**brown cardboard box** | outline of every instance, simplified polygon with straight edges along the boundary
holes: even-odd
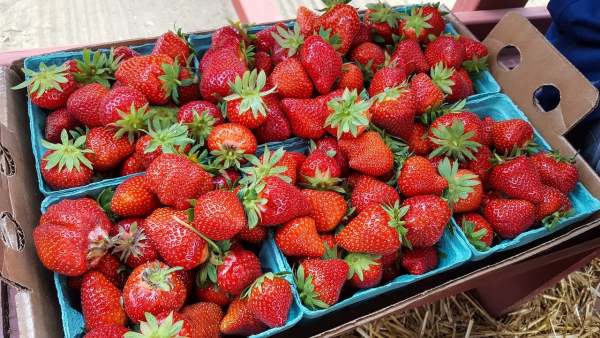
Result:
[[[498,254],[478,262],[471,262],[449,272],[420,281],[367,302],[361,303],[315,321],[305,321],[279,336],[298,337],[317,335],[324,337],[336,335],[359,325],[391,313],[408,309],[471,289],[494,314],[498,314],[539,291],[565,274],[587,262],[600,251],[600,220],[594,219],[561,231],[523,247]],[[0,208],[0,227],[4,244],[0,245],[1,260],[1,279],[9,286],[0,288],[2,332],[5,337],[62,337],[58,306],[50,273],[42,268],[35,256],[30,232],[37,222],[40,198],[36,187],[29,141],[24,92],[13,92],[8,88],[19,81],[17,72],[22,63],[21,59],[8,68],[0,68]],[[598,104],[597,90],[555,50],[534,27],[521,17],[509,14],[496,27],[484,42],[490,50],[491,70],[503,89],[527,115],[550,144],[569,156],[576,152],[563,135]],[[553,111],[542,113],[534,103],[533,92],[542,84],[554,84],[561,92],[562,103]],[[499,52],[505,45],[514,45],[520,52],[521,64],[511,71],[502,69],[497,62]],[[600,197],[600,179],[581,158],[577,157],[582,182],[595,196]],[[495,288],[494,297],[487,297],[484,284],[491,288],[494,284],[521,286],[510,288]],[[450,19],[462,34],[471,34],[451,15]],[[122,45],[145,43],[149,39],[115,43]]]

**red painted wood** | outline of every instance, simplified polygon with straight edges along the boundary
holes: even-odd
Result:
[[[514,8],[524,7],[528,0],[457,0],[452,10],[456,12],[486,10]]]
[[[281,14],[280,9],[276,1],[272,0],[233,0],[231,1],[241,23],[262,23],[278,21],[284,19]]]
[[[65,46],[45,48],[33,49],[18,50],[5,52],[0,53],[0,65],[10,65],[13,61],[21,59],[27,57],[37,55],[45,54],[53,52],[60,51],[68,49],[83,48],[83,45],[72,45],[70,46]]]
[[[463,23],[467,26],[472,33],[481,40],[483,40],[491,30],[499,21],[503,16],[509,12],[516,12],[527,18],[537,27],[540,32],[545,33],[551,22],[551,18],[548,10],[544,7],[529,7],[525,8],[518,8],[474,11],[464,12],[454,12],[455,16]]]

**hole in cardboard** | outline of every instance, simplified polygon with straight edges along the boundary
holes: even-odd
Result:
[[[14,218],[12,214],[8,212],[2,212],[0,215],[0,232],[1,238],[4,243],[8,248],[19,251],[23,250],[25,244],[24,235],[22,228]]]
[[[498,65],[504,70],[508,71],[512,70],[516,68],[520,65],[521,61],[521,54],[519,50],[516,46],[512,45],[507,45],[501,49],[498,53],[497,60]]]
[[[555,86],[551,84],[547,84],[539,87],[534,91],[533,96],[533,103],[537,106],[540,111],[544,112],[548,112],[553,110],[559,105],[560,101],[560,90]]]
[[[14,161],[9,151],[1,144],[0,145],[0,174],[6,175],[7,176],[11,176],[15,174],[16,170],[15,162]]]
[[[0,319],[1,317],[0,327],[1,337],[14,338],[22,336],[23,332],[20,332],[19,327],[19,316],[18,303],[23,302],[19,300],[27,290],[27,289],[18,284],[4,278],[0,277]]]

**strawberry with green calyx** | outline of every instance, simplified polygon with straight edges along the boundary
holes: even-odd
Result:
[[[427,45],[424,54],[430,67],[434,67],[436,64],[441,63],[446,67],[450,68],[457,69],[461,66],[464,60],[464,49],[461,43],[459,42],[457,37],[448,35],[441,35]]]
[[[459,224],[468,241],[479,251],[488,251],[492,243],[494,234],[494,230],[484,217],[477,213],[468,213],[462,215],[459,219]]]
[[[231,85],[231,90],[232,94],[224,98],[227,102],[227,117],[232,122],[241,124],[251,129],[257,128],[265,121],[267,113],[263,97],[271,94],[275,92],[275,87],[265,91],[263,89],[266,83],[266,75],[263,70],[259,73],[255,70],[244,72],[243,77],[237,76],[235,80]]]
[[[167,55],[178,61],[181,66],[185,66],[186,62],[194,52],[193,48],[187,41],[187,34],[182,32],[181,28],[179,28],[174,31],[169,31],[163,34],[157,39],[151,54],[162,54]]]
[[[464,61],[462,65],[465,70],[470,73],[475,74],[479,73],[488,69],[488,52],[487,48],[484,44],[480,42],[465,36],[458,36],[458,40],[462,45],[464,49]]]
[[[276,48],[277,42],[273,37],[273,33],[276,33],[278,27],[287,28],[283,22],[279,22],[275,24],[265,28],[255,34],[256,39],[251,42],[256,46],[257,50],[257,55],[259,51],[265,53],[270,57],[270,53]]]
[[[527,121],[520,119],[508,119],[510,120],[495,121],[492,126],[492,139],[494,148],[501,154],[505,155],[518,153],[520,151],[524,151],[531,154],[537,150],[537,145],[533,140],[533,127]]]
[[[108,124],[114,126],[117,130],[114,136],[120,138],[126,134],[130,143],[134,143],[137,136],[148,127],[148,121],[151,117],[146,105],[137,108],[133,102],[127,112],[117,111],[120,119]],[[118,87],[121,88],[129,88],[127,87]]]
[[[451,162],[446,156],[438,167],[439,174],[447,180],[448,184],[448,189],[446,190],[445,197],[448,201],[450,207],[453,211],[458,213],[462,212],[473,211],[478,209],[482,199],[483,193],[481,186],[481,182],[478,178],[478,176],[467,170],[459,170],[459,165],[458,161]]]
[[[320,234],[321,239],[325,248],[325,253],[321,258],[326,260],[329,259],[336,259],[341,258],[341,253],[339,252],[337,243],[335,241],[335,235],[331,233],[328,233],[324,234]]]
[[[408,148],[413,154],[421,156],[428,156],[432,149],[432,143],[429,139],[428,128],[423,124],[419,122],[415,122],[413,130],[410,136],[407,140]]]
[[[283,98],[288,98],[307,99],[311,97],[313,92],[313,84],[309,75],[304,68],[300,60],[296,56],[285,59],[277,64],[269,76],[267,82],[277,88],[278,94]]]
[[[349,267],[347,278],[353,287],[359,289],[364,289],[373,287],[380,284],[383,274],[381,260],[381,256],[377,255],[364,254],[360,253],[349,253],[344,259],[347,263]]]
[[[159,321],[152,313],[146,312],[145,314],[145,321],[140,321],[139,328],[139,332],[130,331],[124,334],[123,338],[142,338],[155,337],[168,338],[189,337],[190,332],[189,323],[184,328],[185,321],[182,319],[176,319],[174,312],[171,311],[166,317]],[[184,334],[187,330],[188,334]]]
[[[574,211],[571,203],[567,195],[555,188],[550,186],[543,186],[542,190],[543,196],[543,200],[536,205],[536,221],[540,222],[548,229],[552,229],[563,219],[573,215]]]
[[[401,18],[401,14],[395,11],[385,2],[376,2],[378,3],[366,4],[367,10],[364,17],[365,23],[374,36],[374,41],[382,43],[392,43],[392,36],[396,31],[398,26],[398,22]]]
[[[216,283],[220,289],[234,296],[242,294],[244,289],[251,284],[254,280],[260,276],[262,272],[260,260],[255,254],[250,251],[240,248],[234,248],[230,250],[226,250],[221,241],[220,244],[224,253],[220,261],[216,266]],[[209,276],[213,282],[211,273]]]
[[[346,281],[349,269],[348,264],[343,259],[327,259],[313,258],[303,260],[298,267],[294,276],[296,283],[303,305],[312,310],[323,309],[335,304],[338,300],[342,289]]]
[[[132,114],[143,108],[145,113],[148,109],[148,101],[142,92],[132,87],[128,86],[121,86],[111,88],[102,100],[100,111],[102,125],[106,125],[127,119],[125,122],[120,122],[124,126],[137,126],[134,122],[138,122],[137,129],[143,129],[145,125],[141,123],[146,120],[141,118],[146,115],[141,115],[129,117],[128,114]]]
[[[450,79],[454,84],[451,88],[451,93],[446,97],[446,101],[451,102],[456,102],[465,99],[470,96],[474,94],[474,90],[473,83],[469,75],[465,69],[461,68],[457,68],[453,73]]]
[[[432,246],[436,244],[442,236],[451,216],[451,211],[446,200],[434,195],[418,195],[406,199],[403,203],[403,207],[407,207],[408,211],[404,217],[404,226],[406,229],[406,241],[402,243],[409,248],[416,248]]]
[[[197,299],[202,302],[208,302],[216,304],[222,307],[228,306],[231,302],[232,296],[228,293],[222,290],[215,284],[211,282],[201,285],[196,277],[196,282],[194,294],[195,294]]]
[[[165,125],[176,124],[178,121],[177,117],[178,113],[178,107],[171,105],[153,105],[149,107],[148,112],[153,119],[158,119],[161,123]]]
[[[77,68],[77,72],[73,73],[75,80],[80,84],[98,83],[109,89],[110,87],[110,80],[114,80],[114,74],[118,68],[122,58],[115,56],[113,49],[107,54],[98,50],[94,52],[86,48],[82,52],[82,60],[76,59]]]
[[[281,227],[277,229],[275,236],[275,241],[280,250],[287,256],[306,257],[321,257],[325,253],[325,249],[317,231],[314,218],[309,217],[300,217],[286,223]]]
[[[392,61],[389,60],[389,56],[386,52],[386,60],[381,68],[375,72],[373,76],[369,78],[365,76],[365,80],[370,80],[369,89],[369,96],[373,97],[382,92],[387,88],[389,88],[402,85],[407,79],[407,74],[404,68],[394,60]]]
[[[431,246],[429,247],[425,247],[412,249],[404,251],[401,257],[401,266],[411,274],[417,275],[421,275],[426,273],[436,268],[439,260],[437,251],[435,247]]]
[[[378,132],[372,131],[363,132],[358,138],[342,138],[339,142],[339,147],[348,160],[349,167],[361,173],[372,176],[381,176],[386,174],[393,169],[394,161],[394,154]]]
[[[244,292],[241,298],[246,299],[248,307],[255,317],[269,327],[276,327],[283,326],[287,321],[289,311],[293,302],[293,298],[290,283],[282,277],[290,273],[287,272],[279,273],[268,272],[256,279]]]
[[[419,156],[411,156],[406,159],[403,165],[397,182],[399,191],[403,195],[408,197],[412,196],[433,194],[434,195],[441,195],[444,190],[448,187],[448,183],[443,177],[439,175],[435,167],[427,158]]]
[[[247,224],[246,217],[242,203],[238,199],[234,192],[223,190],[214,190],[202,195],[196,200],[194,208],[194,217],[193,226],[210,239],[218,241],[231,239],[241,231]]]
[[[86,137],[85,147],[92,152],[85,154],[92,164],[95,170],[100,171],[107,171],[118,167],[122,161],[134,152],[134,145],[125,137],[117,137],[117,130],[111,127],[96,127],[90,129]]]
[[[452,75],[453,71],[451,68],[446,68],[441,62],[431,68],[430,75],[431,77],[424,73],[419,73],[413,76],[410,83],[410,87],[414,91],[417,105],[417,112],[424,113],[430,110],[439,107],[443,102],[445,94],[451,93],[451,86],[455,84],[450,79]]]
[[[575,189],[579,177],[579,173],[575,163],[575,156],[568,158],[563,156],[557,151],[552,151],[548,153],[544,152],[540,152],[529,157],[530,161],[536,167],[541,179],[544,184],[555,188],[566,194]]]
[[[61,143],[51,143],[42,139],[42,145],[49,150],[43,156],[41,165],[42,169],[42,175],[46,183],[51,187],[55,189],[64,189],[88,184],[91,180],[93,173],[93,165],[87,157],[85,156],[93,151],[84,148],[86,141],[86,135],[82,135],[73,140],[70,139],[67,130],[61,131]]]
[[[81,293],[82,311],[87,330],[89,330],[106,325],[125,325],[127,320],[125,312],[121,303],[121,291],[101,273],[97,271],[90,271],[83,276],[81,287]]]
[[[52,110],[61,108],[66,106],[69,97],[78,87],[73,75],[68,70],[66,64],[58,66],[55,65],[47,66],[43,63],[40,63],[38,72],[28,69],[22,69],[26,77],[25,81],[11,88],[15,90],[27,88],[29,97],[34,104],[44,109],[48,109]]]
[[[265,101],[267,112],[266,120],[261,126],[254,130],[254,133],[257,139],[260,144],[264,143],[287,140],[287,139],[292,137],[292,132],[290,123],[282,108],[280,100],[275,96],[265,97]]]
[[[107,88],[97,83],[90,83],[79,88],[70,95],[67,101],[67,109],[72,116],[88,128],[102,126],[101,116],[102,103],[105,97],[110,92]]]
[[[155,260],[158,256],[158,254],[154,247],[147,237],[144,230],[144,219],[138,218],[130,218],[119,221],[115,227],[111,231],[111,241],[113,244],[113,254],[118,256],[121,261],[131,268],[134,268],[144,263]]]
[[[345,216],[348,209],[348,205],[341,194],[334,191],[324,191],[308,189],[301,190],[302,192],[310,204],[310,216],[314,219],[317,231],[322,232],[332,231],[341,221]]]
[[[307,157],[299,168],[300,180],[302,184],[310,188],[321,190],[332,190],[340,192],[344,190],[338,186],[341,182],[340,178],[342,171],[338,161],[335,159],[336,151],[330,151],[326,152],[321,150],[313,150]]]
[[[180,107],[177,116],[177,121],[187,125],[189,134],[199,145],[203,145],[213,127],[224,122],[222,114],[216,105],[207,101],[191,101]]]
[[[176,154],[181,152],[195,141],[188,136],[188,130],[186,125],[178,123],[168,125],[160,119],[155,117],[148,125],[148,130],[143,132],[147,134],[139,138],[135,145],[135,153],[142,161],[144,167],[148,168],[152,161],[162,154]]]
[[[122,325],[106,325],[94,329],[87,332],[82,338],[122,338],[125,333],[129,332],[129,329]]]
[[[136,176],[127,179],[116,188],[111,199],[111,211],[122,217],[144,217],[148,215],[158,207],[159,203],[157,198],[148,188],[147,178],[144,176]]]
[[[339,139],[344,138],[356,138],[366,130],[369,124],[370,118],[369,109],[371,105],[371,101],[362,99],[355,90],[350,91],[346,89],[341,97],[332,99],[327,103],[329,111],[329,115],[325,121],[324,125],[326,129],[331,135],[335,136]]]
[[[395,189],[384,182],[367,175],[359,175],[353,185],[350,201],[352,205],[359,213],[367,209],[370,205],[377,204],[387,204],[392,205],[400,200],[398,193]]]
[[[535,204],[540,203],[543,199],[543,195],[542,191],[543,185],[539,174],[536,168],[528,158],[522,155],[512,159],[503,159],[496,155],[495,159],[498,163],[491,170],[489,176],[489,185],[491,189],[501,192],[512,198],[526,200]]]
[[[258,182],[267,177],[275,176],[291,184],[292,180],[287,174],[288,167],[280,165],[280,161],[284,158],[286,152],[283,147],[280,148],[273,152],[270,151],[267,145],[265,145],[263,153],[260,159],[254,156],[248,156],[248,160],[252,166],[244,167],[240,169],[245,175],[240,181],[240,184],[249,186],[254,183]]]
[[[535,223],[536,213],[536,208],[534,204],[525,200],[497,198],[493,198],[483,206],[482,213],[485,218],[490,224],[496,233],[503,239],[511,239],[516,237],[531,227]]]
[[[399,31],[400,35],[407,39],[414,40],[423,43],[427,41],[428,37],[429,29],[434,27],[428,22],[433,16],[432,14],[425,14],[422,7],[415,6],[412,7],[409,15],[405,16],[400,20],[399,25]]]
[[[327,7],[325,13],[320,16],[316,21],[316,26],[320,26],[327,30],[331,29],[331,34],[338,36],[341,42],[336,50],[342,55],[346,54],[349,50],[355,37],[359,30],[360,26],[360,18],[357,9],[352,6],[347,4],[350,0],[325,0],[324,3]]]
[[[61,108],[51,112],[47,115],[44,128],[44,139],[52,143],[56,143],[60,142],[60,137],[63,130],[73,130],[81,126],[79,122],[72,116],[71,116],[66,108]]]
[[[396,46],[393,53],[392,52],[391,60],[399,64],[406,72],[406,74],[421,73],[426,73],[430,68],[418,42],[410,39],[402,39]]]
[[[362,71],[363,71],[364,77],[369,79],[372,78],[376,71],[384,64],[386,57],[383,49],[378,45],[372,42],[365,42],[353,48],[350,54],[350,60],[355,62]]]
[[[449,127],[443,124],[436,127],[430,128],[430,140],[438,147],[433,150],[429,156],[431,158],[442,155],[449,156],[462,162],[475,159],[473,153],[477,151],[481,145],[479,142],[475,141],[476,137],[476,133],[472,130],[465,130],[465,123],[459,119],[454,119]]]
[[[256,152],[257,144],[256,138],[250,129],[240,124],[234,123],[224,123],[213,128],[207,139],[207,147],[210,152],[215,158],[215,164],[224,169],[233,167],[238,168],[247,160],[248,155],[252,155]]]
[[[338,142],[334,137],[325,137],[318,140],[315,145],[315,149],[318,149],[327,152],[335,152],[334,158],[338,163],[344,174],[348,171],[348,161],[342,152]],[[312,142],[311,147],[312,149]]]
[[[413,130],[416,111],[416,106],[414,96],[408,87],[406,83],[402,85],[386,88],[380,93],[373,97],[373,102],[370,109],[372,117],[371,120],[377,126],[384,129],[393,136],[399,137],[405,140],[409,138]]]
[[[248,300],[239,298],[232,301],[224,317],[220,324],[220,332],[227,335],[238,335],[247,336],[259,333],[266,330],[268,328],[262,322],[255,318],[253,313],[248,307]]]

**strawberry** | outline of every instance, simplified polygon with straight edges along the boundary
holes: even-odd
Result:
[[[304,162],[305,156],[301,153],[301,163],[296,157],[297,152],[287,152],[281,146],[277,151],[271,152],[266,145],[263,152],[258,161],[255,159],[251,158],[251,161],[254,166],[242,169],[246,174],[246,178],[240,182],[244,184],[247,182],[256,182],[263,178],[271,176],[276,176],[295,186],[298,173],[298,167]]]
[[[349,1],[341,1],[334,0],[332,1],[325,1],[325,5],[328,7],[326,12],[320,16],[317,22],[317,26],[321,26],[325,30],[331,29],[331,35],[337,35],[341,41],[340,45],[336,50],[342,55],[346,54],[349,50],[354,38],[358,32],[360,25],[360,19],[356,8],[346,4],[345,3]]]
[[[365,42],[353,48],[350,54],[350,60],[356,63],[363,71],[368,73],[373,74],[377,71],[384,62],[385,58],[384,50],[376,44],[371,42]]]
[[[140,54],[134,50],[127,46],[119,46],[114,49],[113,54],[116,60],[117,58],[121,61],[122,61],[126,60],[135,56],[139,56]]]
[[[427,45],[424,54],[430,67],[434,67],[437,63],[442,63],[445,67],[457,69],[461,66],[464,59],[464,50],[461,44],[456,37],[445,35],[443,35],[438,37]]]
[[[442,14],[439,9],[437,4],[432,5],[427,5],[422,7],[423,15],[427,18],[426,20],[429,25],[431,25],[427,33],[429,39],[429,35],[438,36],[443,32],[445,27],[445,23]]]
[[[399,35],[407,39],[413,40],[422,43],[426,43],[430,29],[434,27],[428,22],[433,16],[433,14],[426,14],[423,7],[415,6],[411,8],[410,13],[402,18],[399,23]]]
[[[178,62],[180,66],[185,66],[188,59],[190,55],[190,48],[186,40],[186,35],[179,28],[176,32],[169,31],[164,33],[157,39],[151,54],[156,55],[161,54],[166,55],[170,57]]]
[[[374,287],[381,283],[383,272],[381,261],[381,256],[358,253],[349,253],[344,259],[349,266],[348,277],[352,286],[357,289],[364,289]]]
[[[106,325],[125,325],[127,318],[121,302],[121,291],[102,274],[96,271],[90,271],[83,276],[81,288],[81,303],[84,320],[86,325],[86,329],[91,330]]]
[[[405,70],[400,66],[388,65],[384,66],[376,72],[370,80],[369,92],[369,96],[373,97],[382,92],[387,88],[395,87],[400,86],[406,81],[407,77]],[[369,78],[364,78],[367,80]]]
[[[415,95],[417,106],[417,111],[423,113],[427,111],[440,106],[443,102],[445,93],[450,93],[451,91],[450,87],[454,84],[450,79],[452,74],[452,70],[444,67],[442,63],[439,63],[432,67],[430,73],[431,77],[424,73],[418,73],[411,78],[410,86]]]
[[[357,90],[358,92],[362,91],[363,87],[364,78],[361,70],[356,64],[352,63],[344,63],[342,66],[342,72],[339,80],[337,84],[337,88],[342,89]]]
[[[53,110],[65,107],[70,96],[78,87],[73,75],[68,70],[68,66],[65,64],[59,66],[53,65],[47,66],[43,63],[40,63],[38,72],[32,70],[23,68],[26,78],[26,80],[18,85],[10,88],[14,90],[27,88],[28,94],[33,104],[45,109]]]
[[[335,152],[334,158],[338,163],[342,170],[342,174],[346,172],[348,168],[348,162],[346,158],[342,152],[336,139],[332,137],[325,137],[318,140],[316,144],[316,149],[326,152],[330,153]]]
[[[198,144],[203,145],[214,126],[224,123],[224,119],[218,107],[214,104],[210,102],[197,100],[198,101],[191,101],[180,107],[177,116],[178,122],[187,125],[187,128],[190,135]]]
[[[461,68],[456,68],[449,80],[455,83],[450,87],[451,92],[449,94],[445,99],[449,102],[454,102],[459,101],[468,97],[474,94],[474,89],[472,81],[469,75],[465,69]]]
[[[278,63],[273,70],[268,79],[268,83],[276,87],[279,95],[284,98],[310,98],[313,90],[313,85],[308,74],[302,65],[301,61],[296,57],[291,57]]]
[[[491,146],[493,142],[492,132],[492,128],[495,121],[489,116],[487,116],[482,119],[482,131],[481,140],[482,144],[486,145],[487,146]]]
[[[496,233],[504,239],[511,239],[530,228],[535,223],[536,211],[535,205],[530,202],[525,200],[494,198],[484,205],[482,212],[484,217],[491,225]]]
[[[294,135],[302,138],[317,139],[321,138],[326,133],[324,125],[329,113],[327,106],[317,99],[300,99],[286,98],[281,101],[282,107],[290,123],[291,129]]]
[[[269,327],[277,327],[282,326],[287,322],[288,316],[293,300],[290,283],[278,275],[270,272],[258,277],[247,290],[242,298],[248,299],[247,304],[249,310],[253,313],[254,317]]]
[[[303,36],[308,36],[313,34],[318,25],[317,26],[318,17],[313,11],[309,9],[304,6],[298,6],[296,13],[296,21],[300,27],[300,31]]]
[[[431,151],[433,145],[429,139],[428,129],[421,123],[415,123],[411,134],[407,140],[408,145],[410,150],[416,155],[423,156],[427,156]]]
[[[97,265],[99,261],[106,252],[109,244],[108,235],[112,224],[97,202],[88,198],[82,198],[74,200],[66,199],[49,207],[46,213],[41,217],[38,225],[33,232],[33,238],[37,254],[43,265],[50,270],[69,276],[78,276]]]
[[[212,182],[215,190],[218,189],[231,190],[236,187],[239,181],[241,176],[239,171],[230,168],[225,170],[219,170],[218,174],[212,177]]]
[[[492,165],[490,161],[492,154],[491,150],[486,146],[481,146],[476,152],[472,153],[475,158],[474,160],[470,160],[464,163],[464,167],[465,167],[477,175],[478,175],[484,186],[487,184],[490,168],[491,170]]]
[[[316,230],[319,232],[325,232],[333,230],[341,221],[346,214],[348,208],[347,204],[342,195],[333,191],[324,191],[305,189],[301,191],[310,204],[310,212],[309,216],[315,221]]]
[[[217,304],[202,302],[200,303],[191,304],[182,308],[181,313],[181,317],[185,319],[189,322],[192,334],[189,338],[202,337],[219,337],[219,327],[220,323],[223,318],[223,312]]]
[[[61,138],[60,136],[63,130],[71,130],[76,128],[80,126],[80,123],[70,114],[66,108],[61,108],[52,112],[47,115],[44,130],[44,137],[47,141],[52,143],[56,143],[60,142]]]
[[[414,126],[414,122],[416,110],[414,95],[407,86],[397,86],[389,88],[385,88],[384,91],[376,95],[370,109],[372,117],[372,123],[394,136],[404,139],[409,139],[412,133]]]
[[[220,306],[225,307],[229,305],[231,301],[231,295],[228,293],[220,289],[217,285],[210,283],[211,284],[201,287],[195,287],[195,294],[199,301],[204,302],[208,302],[216,304]]]
[[[250,251],[239,248],[235,248],[226,252],[222,260],[222,264],[218,265],[216,270],[218,287],[222,290],[234,296],[240,295],[245,288],[261,275],[261,264],[257,256]]]
[[[400,208],[397,202],[393,206],[371,205],[365,210],[361,212],[344,228],[336,234],[336,241],[341,247],[350,252],[359,252],[380,255],[388,254],[399,249],[405,232],[403,225],[402,217],[406,214],[408,208]]]
[[[165,104],[170,97],[177,103],[178,97],[177,87],[183,83],[179,80],[180,66],[170,56],[163,54],[153,54],[155,55],[136,56],[122,62],[115,74],[115,78],[122,83],[138,90],[145,95],[148,101],[152,104]]]
[[[238,238],[243,241],[253,244],[259,244],[265,239],[267,235],[267,231],[265,227],[257,226],[251,229],[247,227],[243,228],[238,235]]]
[[[188,131],[187,126],[180,123],[173,123],[166,127],[167,121],[162,121],[158,118],[154,118],[148,126],[147,134],[140,137],[135,144],[135,155],[140,158],[144,167],[148,168],[154,159],[158,157],[162,154],[170,154],[182,152],[192,144],[194,140],[188,137]]]
[[[433,194],[434,195],[440,195],[448,186],[448,182],[441,176],[437,173],[436,169],[428,159],[420,156],[412,156],[406,159],[401,169],[397,184],[401,194],[408,197],[412,196]]]
[[[143,164],[143,160],[135,153],[131,155],[122,162],[119,172],[119,176],[125,176],[133,174],[142,172],[146,169]]]
[[[297,287],[300,293],[302,302],[306,307],[312,310],[326,308],[334,304],[338,301],[343,286],[344,286],[349,270],[347,262],[341,259],[329,259],[325,260],[317,258],[303,260],[296,271],[295,278]]]
[[[224,240],[232,238],[247,226],[246,217],[243,206],[234,193],[229,191],[221,190],[214,190],[202,195],[196,200],[194,211],[194,217],[193,226],[199,231],[212,240]]]
[[[489,182],[490,188],[501,192],[513,198],[526,200],[534,203],[538,203],[542,201],[543,197],[541,192],[542,184],[540,176],[532,162],[526,156],[519,156],[516,158],[502,162],[491,169],[489,176]]]
[[[123,133],[127,133],[133,137],[140,130],[146,128],[149,115],[147,112],[148,101],[144,95],[138,90],[128,86],[121,86],[116,88],[112,88],[102,99],[98,112],[100,121],[103,126],[107,126],[113,124],[123,130]]]
[[[398,22],[401,17],[399,12],[395,12],[386,2],[379,2],[378,3],[368,4],[366,5],[367,9],[364,18],[365,25],[367,26],[369,31],[373,33],[374,38],[377,42],[389,44],[393,42],[392,38],[396,31],[398,26]]]
[[[144,230],[144,224],[145,220],[140,218],[131,218],[119,221],[116,226],[111,231],[111,240],[114,246],[113,253],[119,256],[121,260],[130,267],[134,268],[144,263],[155,260],[158,256],[158,254],[148,239]]]
[[[161,203],[182,210],[189,207],[189,200],[196,198],[205,193],[213,189],[211,176],[199,165],[190,160],[183,155],[167,154],[162,154],[154,160],[148,168],[146,176],[147,177],[150,190],[157,195]]]
[[[190,270],[202,264],[208,257],[208,245],[206,241],[197,234],[187,222],[188,216],[185,211],[179,211],[169,208],[158,208],[149,216],[148,216],[143,224],[143,228],[148,238],[165,262],[172,266],[177,266],[186,270]]]
[[[462,213],[479,210],[483,197],[483,189],[481,181],[477,175],[466,169],[459,169],[458,161],[454,161],[451,165],[449,158],[444,158],[438,166],[439,174],[446,179],[448,183],[448,188],[446,196],[454,213]]]
[[[508,119],[510,120],[496,121],[492,126],[492,136],[493,144],[497,151],[504,154],[507,154],[514,150],[526,148],[535,147],[533,143],[533,128],[527,121],[520,119]]]
[[[487,251],[492,244],[494,235],[494,231],[492,227],[484,217],[477,213],[472,212],[461,215],[458,222],[463,232],[470,243],[479,251]]]
[[[171,311],[169,312],[163,312],[156,316],[150,313],[145,313],[145,320],[140,320],[139,327],[140,333],[132,331],[127,332],[123,337],[131,338],[144,337],[155,337],[176,338],[180,337],[185,338],[192,338],[192,329],[188,320],[183,318],[180,314]]]
[[[482,124],[481,120],[475,113],[464,111],[448,113],[434,120],[430,127],[429,133],[431,141],[435,144],[435,148],[429,158],[440,155],[445,155],[463,162],[467,160],[475,160],[473,154],[481,146]]]
[[[262,322],[255,318],[253,312],[248,307],[248,301],[244,299],[234,299],[228,309],[220,324],[220,333],[228,335],[236,335],[247,336],[259,333],[263,331],[267,328]]]
[[[136,176],[126,180],[117,187],[111,200],[111,210],[118,215],[122,217],[143,217],[148,215],[159,206],[158,200],[154,194],[147,188],[148,184],[145,176]]]
[[[299,168],[300,180],[301,182],[310,187],[317,189],[335,189],[335,185],[339,183],[342,169],[340,166],[338,161],[334,158],[335,154],[333,151],[327,152],[317,149],[310,153]]]
[[[280,250],[287,256],[312,257],[321,257],[325,253],[325,249],[321,240],[318,234],[314,219],[310,217],[300,217],[285,223],[281,228],[277,229],[275,236],[275,241]]]
[[[355,47],[363,43],[363,42],[367,42],[372,41],[371,33],[368,27],[364,22],[360,22],[358,31],[354,37],[353,42],[352,40],[351,48]]]
[[[421,73],[426,73],[430,68],[418,42],[411,39],[402,39],[397,45],[391,57],[392,62],[398,63],[406,72],[406,74]]]
[[[369,131],[364,133],[356,139],[341,139],[338,144],[343,153],[348,159],[348,163],[351,168],[364,174],[374,176],[380,176],[385,174],[392,170],[394,161],[393,157],[393,153],[377,132]]]
[[[406,240],[409,247],[416,248],[426,247],[435,245],[439,241],[442,236],[446,226],[450,220],[451,212],[447,202],[438,196],[432,195],[420,195],[405,199],[402,207],[409,208],[404,217],[404,225],[407,231],[406,236]]]
[[[152,261],[143,264],[135,268],[130,275],[123,290],[123,302],[126,314],[134,322],[138,322],[144,319],[145,312],[154,315],[177,310],[183,305],[187,296],[187,289],[182,275],[177,271],[182,268],[178,267],[171,268],[162,262],[156,261]]]
[[[234,25],[225,26],[218,29],[212,34],[210,50],[214,50],[219,49],[222,47],[229,47],[233,46],[238,47],[242,41],[246,42],[246,37],[242,36],[242,31],[240,30]],[[204,58],[202,61],[204,62]]]
[[[267,114],[264,123],[253,131],[259,144],[278,141],[283,141],[291,137],[292,132],[290,123],[287,118],[282,109],[281,103],[278,98],[271,96],[264,98]]]
[[[570,216],[572,213],[572,206],[568,196],[556,188],[549,186],[543,186],[542,191],[543,199],[540,203],[536,205],[536,222],[540,222],[546,226],[549,229],[553,228],[561,219]]]
[[[391,205],[400,200],[398,193],[394,188],[381,181],[378,180],[370,176],[364,175],[359,175],[355,183],[353,184],[351,198],[351,204],[359,213],[365,210],[370,206],[374,204],[384,204]]]
[[[195,73],[197,69],[191,65],[192,59],[188,59],[185,68],[181,68],[178,78],[181,84],[177,86],[179,105],[183,105],[188,103],[192,101],[201,100],[201,97],[199,85],[198,85],[200,80],[199,75]]]
[[[134,145],[125,137],[119,136],[115,128],[109,127],[97,127],[89,130],[86,138],[85,147],[92,151],[86,155],[92,164],[95,170],[102,171],[107,171],[116,168],[126,158],[134,152]]]
[[[70,114],[77,120],[87,127],[97,127],[103,125],[101,118],[102,102],[104,98],[109,92],[107,88],[97,83],[91,83],[79,88],[72,93],[67,102],[67,108]]]
[[[554,151],[549,153],[540,152],[530,157],[530,161],[536,168],[540,176],[542,183],[553,187],[566,194],[575,189],[579,176],[578,170],[575,165],[575,158],[566,158],[560,155],[560,153]]]
[[[464,61],[462,65],[467,71],[473,73],[477,73],[488,69],[487,63],[488,55],[488,51],[486,46],[482,43],[473,39],[460,35],[458,40],[462,45],[464,49]]]
[[[438,264],[438,256],[437,251],[435,247],[423,247],[404,251],[401,260],[401,266],[411,274],[418,275],[424,274],[436,268]]]
[[[207,146],[212,155],[216,157],[215,165],[219,165],[224,168],[239,167],[241,162],[243,162],[245,157],[256,152],[257,144],[256,139],[251,130],[241,124],[233,123],[224,123],[213,128],[208,137],[207,142]]]
[[[277,43],[273,36],[273,34],[277,32],[277,27],[286,28],[285,24],[280,22],[261,30],[255,34],[256,39],[254,42],[258,52],[256,55],[261,52],[270,53],[275,47]]]
[[[272,71],[274,66],[271,57],[267,52],[259,51],[255,54],[255,68],[258,72],[262,71],[267,75],[269,75]]]
[[[62,130],[60,138],[62,143],[51,143],[45,140],[42,141],[42,145],[49,150],[42,156],[41,167],[41,172],[45,182],[54,189],[65,189],[85,185],[91,182],[93,171],[93,166],[86,156],[91,150],[82,148],[86,141],[86,135],[79,136],[75,140],[71,140],[66,130]]]
[[[86,333],[82,338],[122,338],[125,333],[129,332],[129,329],[122,325],[104,325],[106,326],[101,326],[91,330]]]
[[[254,129],[260,126],[266,119],[267,112],[263,97],[275,92],[275,88],[263,91],[266,81],[266,75],[263,70],[258,74],[256,70],[244,72],[243,77],[237,76],[231,86],[231,90],[232,94],[226,97],[227,116],[230,122],[241,124],[250,129]]]
[[[126,269],[115,256],[110,254],[105,254],[99,261],[94,270],[99,272],[115,286],[120,290],[123,288],[126,278]]]

